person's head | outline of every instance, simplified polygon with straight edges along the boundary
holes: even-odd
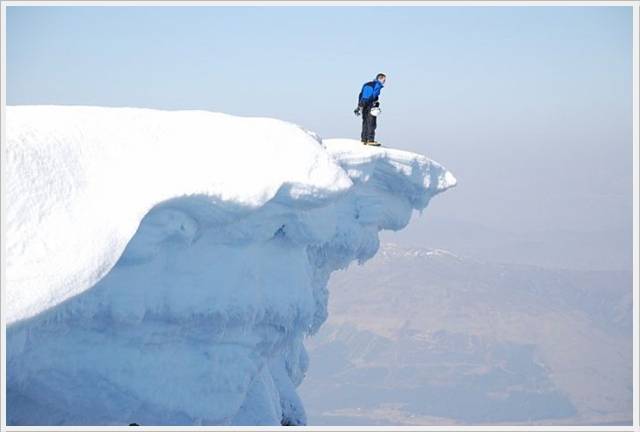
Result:
[[[378,73],[376,77],[376,80],[380,82],[382,84],[384,84],[386,80],[386,75],[383,73]]]

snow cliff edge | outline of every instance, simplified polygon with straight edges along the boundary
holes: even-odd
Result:
[[[7,327],[7,420],[10,425],[46,424],[123,425],[133,422],[149,425],[238,425],[307,424],[304,408],[295,391],[309,366],[302,339],[318,330],[327,317],[327,282],[331,272],[374,256],[378,248],[378,231],[404,228],[414,211],[424,209],[432,197],[455,185],[456,179],[443,166],[421,155],[392,149],[365,147],[355,140],[322,139],[294,124],[270,118],[245,118],[204,111],[165,111],[148,109],[75,106],[9,106],[6,111],[7,139],[5,148],[6,256],[6,302],[3,310]]]

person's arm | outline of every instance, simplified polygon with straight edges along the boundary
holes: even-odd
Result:
[[[364,107],[369,101],[373,94],[374,88],[369,85],[364,85],[362,89],[361,96],[358,102],[358,106],[354,111],[354,115],[359,116]]]
[[[372,95],[371,100],[373,108],[374,107],[379,107],[380,103],[379,102],[379,97],[382,86],[378,85],[374,85],[376,86],[372,89]]]

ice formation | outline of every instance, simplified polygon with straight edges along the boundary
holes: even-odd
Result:
[[[296,392],[309,364],[302,339],[316,331],[327,318],[327,281],[332,271],[372,257],[378,249],[378,231],[403,229],[414,211],[425,209],[431,197],[455,185],[456,179],[443,166],[421,155],[393,149],[368,147],[349,139],[324,139],[294,124],[270,118],[246,118],[204,111],[167,111],[147,109],[76,106],[8,106],[6,113],[7,136],[5,148],[6,292],[3,314],[7,327],[7,420],[9,425],[124,425],[134,422],[144,425],[306,425],[305,409]]]

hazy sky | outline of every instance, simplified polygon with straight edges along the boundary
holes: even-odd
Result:
[[[571,232],[586,236],[595,231],[623,233],[609,248],[630,248],[632,214],[632,7],[203,7],[7,7],[7,104],[78,104],[149,107],[167,109],[205,109],[252,116],[272,116],[296,122],[326,137],[359,137],[360,120],[352,114],[361,84],[383,70],[389,77],[381,97],[382,110],[377,138],[388,146],[418,151],[448,166],[460,181],[457,188],[435,199],[423,218],[413,224],[414,242],[428,244],[429,218],[455,234],[463,226],[483,227],[488,232],[545,233],[549,239],[558,238],[556,232]]]

